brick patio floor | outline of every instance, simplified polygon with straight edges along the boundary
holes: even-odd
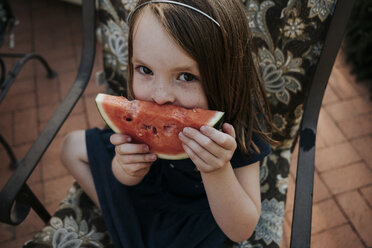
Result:
[[[317,141],[312,233],[312,248],[345,248],[372,247],[372,106],[366,85],[355,82],[354,76],[349,73],[350,67],[344,61],[342,52],[340,52],[335,64],[327,89],[320,114]],[[45,73],[38,63],[31,62],[25,66],[0,107],[0,132],[10,143],[18,158],[23,157],[65,95],[76,75],[81,51],[81,25],[80,7],[55,0],[12,0],[13,11],[21,23],[15,28],[16,47],[12,52],[36,52],[45,57],[58,74],[57,78],[50,80],[45,77]],[[73,179],[62,166],[58,156],[61,143],[65,134],[72,130],[105,126],[94,105],[94,98],[97,93],[105,91],[102,87],[98,87],[95,81],[95,73],[102,70],[102,54],[98,43],[95,64],[90,82],[83,96],[65,123],[38,166],[28,181],[29,185],[51,213],[55,211],[59,203],[63,199],[72,183]],[[21,225],[14,227],[0,223],[0,247],[9,248],[21,247],[24,242],[31,238],[35,232],[43,227],[42,222],[33,211]],[[282,247],[289,247],[289,241],[294,190],[296,153],[295,149],[291,169],[284,237]],[[0,189],[13,172],[7,167],[9,160],[3,147],[0,147]],[[0,51],[5,52],[11,51],[6,43]],[[8,60],[7,69],[15,62]]]

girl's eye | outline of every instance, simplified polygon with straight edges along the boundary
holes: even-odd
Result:
[[[193,75],[189,73],[182,73],[179,78],[181,81],[190,82],[196,80],[197,78]]]
[[[153,75],[153,72],[148,68],[144,66],[139,66],[138,68],[140,73],[142,74],[149,75]]]

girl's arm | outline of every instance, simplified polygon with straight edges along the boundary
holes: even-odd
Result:
[[[251,236],[258,221],[260,214],[261,204],[260,197],[259,164],[258,162],[252,165],[246,166],[233,170],[230,161],[236,148],[235,131],[231,125],[224,123],[222,132],[210,127],[201,128],[200,131],[189,128],[185,129],[179,136],[183,144],[184,148],[197,167],[201,174],[208,199],[213,215],[217,223],[224,233],[233,241],[241,241],[245,240]]]
[[[258,163],[233,170],[230,164],[227,166],[211,173],[201,173],[213,216],[221,229],[232,241],[239,242],[248,239],[252,234],[260,216],[261,210],[259,174],[259,163]]]

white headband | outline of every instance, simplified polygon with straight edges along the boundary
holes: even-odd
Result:
[[[161,3],[172,4],[182,6],[188,8],[201,14],[206,17],[212,21],[219,27],[220,27],[220,24],[213,18],[209,15],[202,11],[192,6],[179,2],[175,1],[161,0],[153,0],[141,4],[136,7],[136,8],[132,10],[128,16],[128,21],[132,18],[133,14],[139,9],[144,6],[151,3]]]

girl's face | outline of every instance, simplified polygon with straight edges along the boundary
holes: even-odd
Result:
[[[197,62],[192,58],[179,46],[174,41],[163,28],[161,24],[150,10],[151,9],[145,8],[141,16],[138,17],[133,34],[133,54],[131,62],[133,65],[133,79],[132,86],[135,99],[151,101],[160,104],[169,104],[178,105],[187,108],[192,108],[196,107],[208,109],[208,105],[206,97],[202,87],[200,74]]]

